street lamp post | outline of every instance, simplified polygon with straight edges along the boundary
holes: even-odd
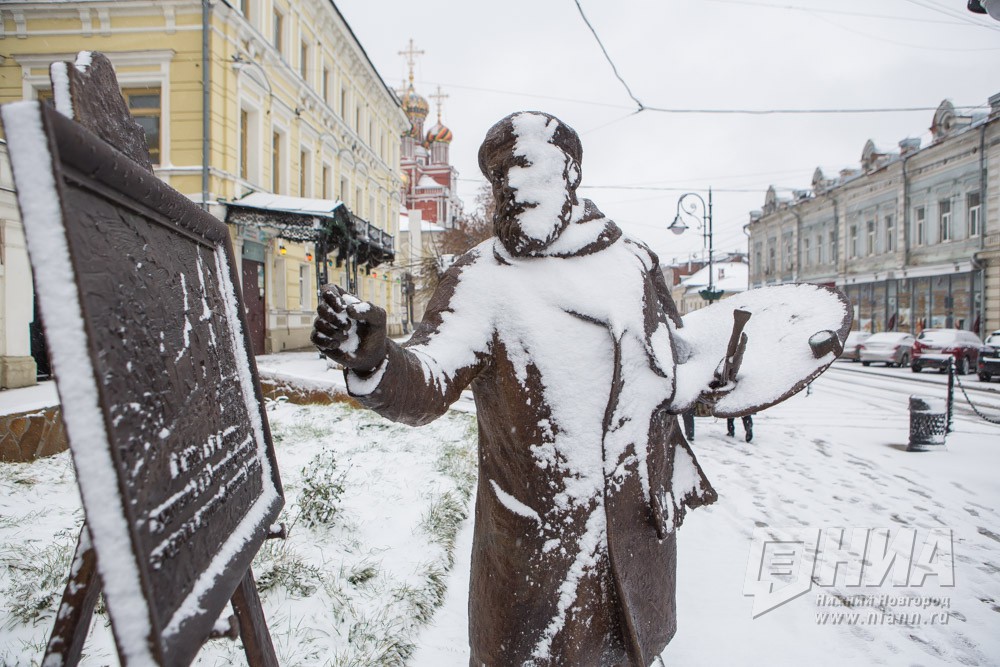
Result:
[[[712,191],[709,187],[707,204],[699,194],[692,192],[684,193],[678,200],[675,218],[668,228],[672,232],[679,235],[685,232],[689,227],[684,222],[681,216],[682,211],[694,215],[697,210],[697,203],[700,202],[702,215],[701,227],[703,238],[703,245],[707,245],[708,253],[709,282],[708,288],[698,292],[709,304],[721,298],[723,291],[714,289],[712,208]],[[686,210],[682,202],[689,197],[695,198],[697,202],[692,201]]]

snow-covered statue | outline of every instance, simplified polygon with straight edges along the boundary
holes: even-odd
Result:
[[[332,286],[325,286],[312,340],[322,352],[344,366],[349,393],[367,407],[392,420],[420,426],[442,415],[466,387],[472,387],[478,412],[480,464],[469,602],[471,665],[650,665],[675,633],[676,532],[688,510],[717,500],[674,416],[698,402],[731,407],[715,412],[721,416],[745,414],[777,402],[802,386],[834,358],[837,334],[827,331],[800,345],[801,366],[790,366],[777,387],[758,384],[742,398],[739,356],[749,368],[754,347],[737,333],[730,344],[734,308],[707,307],[696,337],[687,337],[654,254],[645,245],[628,237],[591,202],[577,198],[583,149],[575,131],[555,117],[541,112],[520,112],[504,118],[490,129],[479,151],[479,165],[494,189],[496,235],[460,257],[444,276],[412,338],[401,346],[386,338],[385,312]],[[743,299],[740,306],[753,313],[747,332],[758,311],[786,306]],[[828,316],[808,325],[815,333],[830,328]],[[840,299],[821,288],[812,288],[838,304]]]

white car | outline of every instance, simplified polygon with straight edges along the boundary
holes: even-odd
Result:
[[[884,332],[874,334],[865,340],[859,347],[859,358],[864,366],[868,366],[874,362],[886,363],[886,366],[906,367],[910,365],[911,349],[915,339],[911,334],[902,332]]]

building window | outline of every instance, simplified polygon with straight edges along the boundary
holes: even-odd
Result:
[[[821,265],[825,263],[824,250],[822,243],[822,234],[817,235],[815,240],[817,257],[817,264]]]
[[[836,246],[836,234],[834,231],[830,231],[828,235],[829,253],[829,262],[835,262],[837,257]]]
[[[926,208],[923,206],[918,206],[914,212],[914,246],[923,246],[926,242],[926,230],[925,226],[926,216]]]
[[[348,104],[348,93],[346,87],[342,86],[340,92],[340,102],[339,106],[338,111],[342,119],[346,117],[346,113]]]
[[[953,237],[952,231],[951,214],[951,204],[950,200],[941,200],[938,202],[939,210],[939,242],[951,241]]]
[[[361,106],[359,103],[355,108],[355,131],[360,135],[361,130],[362,118],[362,111]]]
[[[321,169],[322,183],[322,198],[328,200],[331,198],[331,185],[332,181],[331,176],[331,169],[329,165],[323,164]]]
[[[278,132],[273,132],[272,137],[272,141],[271,188],[273,193],[280,194],[281,190],[282,175],[281,170],[282,148],[282,135]]]
[[[979,236],[981,228],[981,201],[980,194],[977,192],[968,194],[967,199],[968,223],[968,237],[974,237]]]
[[[351,207],[348,201],[349,191],[350,187],[349,184],[349,180],[345,177],[340,178],[340,185],[339,200],[341,201],[350,208]]]
[[[856,224],[850,226],[849,241],[849,258],[858,258],[858,227]]]
[[[272,44],[277,51],[283,55],[284,41],[283,37],[284,27],[284,15],[275,7],[273,14],[273,21]]]
[[[803,238],[804,261],[804,265],[808,267],[812,264],[812,252],[811,243],[809,238]]]
[[[299,269],[299,289],[300,309],[303,311],[311,310],[310,295],[310,268],[309,264],[300,264]]]
[[[764,267],[762,265],[762,248],[760,243],[755,243],[754,245],[753,270],[755,274],[761,274]]]
[[[773,244],[770,244],[768,250],[768,261],[767,268],[765,272],[766,275],[773,275],[776,271],[776,250]]]
[[[330,104],[330,71],[328,67],[324,66],[322,72],[322,97],[325,103],[328,105]]]
[[[309,152],[305,150],[300,150],[299,189],[299,195],[304,197],[310,196],[311,192],[310,183],[311,179],[310,158]]]
[[[249,140],[249,112],[244,109],[240,109],[240,169],[239,174],[241,179],[248,180],[249,167],[248,164]]]
[[[309,46],[304,40],[300,46],[300,77],[308,83]]]
[[[866,244],[866,256],[874,255],[876,251],[876,227],[874,219],[866,222],[867,229]]]
[[[160,153],[161,135],[160,131],[161,117],[161,92],[159,87],[150,88],[123,88],[121,92],[130,112],[145,133],[148,151],[153,164],[160,164]]]
[[[885,226],[885,240],[884,249],[887,253],[895,251],[895,238],[894,217],[891,215],[884,216]]]

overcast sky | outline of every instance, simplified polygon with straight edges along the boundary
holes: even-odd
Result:
[[[582,192],[628,233],[645,241],[667,262],[702,250],[702,238],[696,228],[679,237],[666,231],[675,214],[678,196],[691,189],[705,197],[713,187],[715,249],[747,249],[743,228],[750,210],[761,208],[768,186],[808,189],[816,166],[829,177],[846,168],[857,168],[867,139],[882,149],[897,152],[900,139],[919,136],[927,146],[933,111],[943,100],[985,111],[989,95],[1000,93],[1000,22],[967,12],[964,0],[692,0],[580,0],[580,4],[632,93],[647,107],[720,110],[922,108],[927,110],[884,113],[771,115],[641,112],[613,71],[572,0],[444,1],[334,0],[387,84],[398,88],[408,72],[402,52],[411,38],[425,54],[419,57],[415,72],[417,92],[428,98],[439,84],[446,95],[442,120],[455,134],[450,154],[461,178],[459,193],[469,208],[482,181],[475,155],[487,129],[506,114],[523,109],[543,110],[557,116],[580,132],[584,149]],[[431,99],[431,125],[437,109]]]

